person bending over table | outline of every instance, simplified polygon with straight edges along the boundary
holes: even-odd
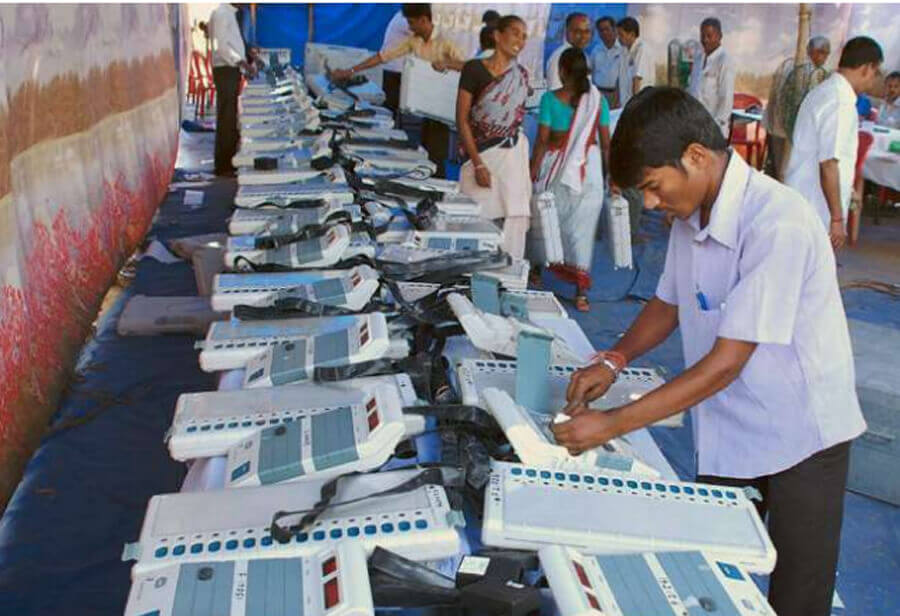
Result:
[[[500,19],[494,32],[495,48],[491,57],[470,60],[463,66],[457,97],[456,119],[460,140],[460,154],[466,159],[460,170],[460,190],[480,203],[483,217],[493,219],[502,224],[504,235],[504,250],[518,259],[524,256],[526,234],[529,228],[530,204],[532,189],[529,175],[528,140],[520,131],[530,90],[527,70],[516,62],[516,58],[525,45],[527,35],[526,24],[519,16],[509,15]]]
[[[351,78],[354,74],[400,58],[409,54],[432,63],[433,68],[438,71],[453,70],[460,71],[463,66],[463,55],[453,41],[443,35],[433,23],[430,4],[403,4],[401,10],[413,34],[389,50],[377,53],[364,61],[348,69],[340,69],[332,72],[332,77],[339,81]],[[422,142],[429,155],[429,159],[437,166],[437,177],[445,177],[445,162],[449,147],[449,128],[440,122],[424,119],[422,127]]]
[[[575,307],[584,313],[590,308],[586,293],[591,285],[590,273],[595,242],[595,234],[604,198],[604,176],[609,148],[609,106],[597,88],[591,84],[589,68],[581,49],[570,47],[559,56],[559,72],[564,87],[544,93],[541,99],[537,140],[532,154],[531,173],[535,193],[551,191],[555,199],[561,234],[564,262],[552,264],[549,268],[560,278],[576,285]],[[542,242],[530,237],[528,245],[532,269],[532,278],[539,277],[541,263],[546,262]]]
[[[834,252],[814,207],[796,191],[749,167],[741,157],[729,149],[717,123],[696,99],[675,88],[649,88],[637,94],[624,109],[611,143],[611,180],[619,186],[635,186],[644,193],[645,207],[675,214],[664,267],[656,292],[623,336],[597,363],[574,373],[567,391],[569,421],[551,426],[557,441],[576,454],[691,407],[699,482],[755,487],[763,497],[757,508],[764,517],[779,557],[770,580],[769,600],[777,614],[823,616],[830,614],[838,555],[850,442],[866,429],[855,389],[854,365],[847,322],[838,286]],[[680,326],[686,371],[638,400],[605,412],[587,410],[586,403],[604,394],[625,365],[660,344]]]

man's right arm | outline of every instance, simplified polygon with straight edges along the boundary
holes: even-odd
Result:
[[[622,353],[629,362],[646,353],[665,341],[678,326],[678,306],[667,303],[655,295],[647,304],[623,336],[614,346],[611,350]]]
[[[820,184],[827,203],[830,216],[829,235],[832,244],[835,250],[842,247],[846,239],[846,234],[844,229],[843,210],[840,199],[840,173],[837,159],[829,159],[819,163]]]

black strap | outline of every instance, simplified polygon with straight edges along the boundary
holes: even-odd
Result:
[[[421,471],[409,479],[391,488],[339,503],[332,503],[341,482],[351,477],[363,474],[359,472],[350,473],[336,477],[323,485],[320,492],[320,499],[311,509],[288,511],[278,511],[274,513],[270,527],[271,536],[280,543],[288,543],[293,536],[313,524],[320,515],[330,507],[353,504],[376,498],[405,493],[425,485],[437,485],[454,488],[464,486],[464,477],[461,469],[447,465],[435,464],[422,464],[412,468],[420,468]],[[298,524],[286,528],[277,523],[285,517],[299,515],[303,515]],[[410,469],[396,469],[400,471]],[[441,472],[446,469],[447,473]]]
[[[312,199],[302,199],[302,198],[290,202],[284,205],[273,202],[264,202],[263,205],[269,205],[281,209],[296,209],[300,210],[305,209],[315,209],[326,205],[327,203],[325,199],[318,198]],[[239,206],[235,206],[235,209],[242,209],[255,210],[259,208],[247,208]]]

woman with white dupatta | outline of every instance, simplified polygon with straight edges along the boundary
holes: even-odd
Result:
[[[590,307],[586,294],[591,285],[590,271],[592,263],[596,229],[604,200],[604,169],[608,160],[609,144],[609,108],[605,99],[590,82],[590,73],[584,53],[580,49],[572,48],[564,51],[559,60],[563,88],[543,94],[540,105],[539,130],[531,161],[531,172],[535,195],[548,190],[553,193],[558,214],[565,263],[551,263],[549,269],[561,279],[576,285],[575,307],[580,311],[588,311]],[[529,240],[528,251],[532,263],[545,263],[542,241]],[[539,282],[540,270],[539,265],[532,270],[532,282]]]
[[[523,258],[525,249],[525,240],[530,221],[531,184],[529,180],[528,141],[520,129],[525,113],[525,105],[530,92],[527,70],[516,62],[517,55],[524,47],[527,35],[525,22],[514,14],[500,19],[494,32],[495,50],[489,57],[470,60],[464,65],[459,82],[456,117],[460,140],[460,153],[466,161],[460,169],[460,191],[478,201],[483,216],[499,223],[503,227],[504,251],[514,257]]]

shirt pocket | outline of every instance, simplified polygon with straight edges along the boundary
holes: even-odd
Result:
[[[717,308],[702,310],[697,303],[697,297],[687,298],[686,306],[679,311],[680,326],[684,352],[686,368],[691,367],[711,351],[715,343],[723,315],[721,309]]]

